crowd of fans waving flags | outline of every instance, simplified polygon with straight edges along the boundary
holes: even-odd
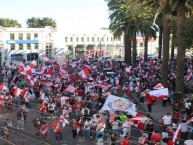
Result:
[[[132,92],[135,92],[139,94],[143,91],[147,96],[153,100],[163,99],[169,97],[169,88],[165,88],[160,82],[155,80],[155,84],[153,85],[152,90],[146,87],[146,84],[140,81],[141,78],[146,79],[152,75],[156,76],[158,72],[154,71],[142,70],[144,61],[140,61],[136,69],[124,64],[119,66],[113,64],[112,60],[94,63],[90,63],[89,60],[80,59],[79,61],[75,62],[69,59],[63,63],[50,59],[43,55],[44,63],[40,64],[25,64],[25,61],[21,62],[17,67],[19,74],[15,74],[13,77],[13,81],[7,87],[4,82],[0,86],[0,90],[9,95],[0,95],[0,108],[3,108],[7,100],[11,104],[13,104],[13,100],[15,96],[20,96],[24,102],[30,104],[31,101],[36,100],[41,100],[39,104],[39,110],[43,115],[49,112],[52,116],[56,107],[54,102],[57,102],[63,108],[62,112],[57,119],[49,126],[56,133],[62,132],[61,124],[63,128],[72,121],[69,117],[71,112],[74,112],[80,115],[82,110],[88,108],[88,102],[92,102],[92,109],[96,109],[96,102],[99,106],[98,113],[94,114],[92,118],[96,133],[104,135],[104,131],[107,124],[101,119],[100,115],[109,111],[109,121],[113,127],[113,125],[117,117],[117,111],[123,112],[130,116],[130,119],[122,120],[123,138],[128,135],[130,126],[136,126],[140,131],[144,130],[145,124],[150,118],[144,114],[137,112],[136,105],[132,100],[119,96],[119,92],[122,92],[128,95]],[[105,67],[114,69],[120,73],[116,76],[106,76],[101,70]],[[75,128],[77,133],[81,131],[81,124],[88,124],[83,129],[89,128],[87,117],[83,118],[84,122],[80,119],[77,123],[79,125]],[[43,124],[40,128],[40,131],[45,137],[48,133],[48,124]],[[22,76],[22,80],[27,81],[28,85],[21,85],[17,83],[18,76]],[[192,69],[190,68],[185,78],[186,82],[192,79]],[[175,132],[173,140],[174,142],[179,136],[180,124]],[[82,103],[83,99],[85,95],[93,97],[92,99],[87,99],[87,102]],[[125,77],[126,75],[129,81],[124,84],[120,78]],[[148,62],[148,65],[151,69],[152,62]],[[35,89],[39,94],[32,93]],[[103,101],[97,101],[102,96]],[[138,76],[132,77],[137,72]],[[51,92],[54,97],[50,96]],[[146,90],[142,90],[143,86]],[[96,96],[99,92],[100,96]],[[73,104],[68,103],[74,101]],[[81,84],[85,87],[80,87]]]

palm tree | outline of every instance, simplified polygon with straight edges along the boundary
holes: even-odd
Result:
[[[123,2],[123,1],[106,0],[110,13],[109,17],[110,19],[110,23],[109,28],[113,33],[114,37],[119,39],[123,34],[124,36],[124,42],[125,56],[124,58],[126,63],[130,65],[131,65],[131,37],[127,28],[127,23],[124,21],[125,17],[126,9],[125,7],[121,7]]]
[[[156,34],[157,28],[152,26],[151,25],[151,24],[147,25],[146,26],[145,32],[142,32],[145,34],[143,34],[145,38],[144,41],[144,60],[147,61],[148,51],[148,42],[149,38],[153,38],[156,39]],[[151,21],[152,20],[148,21],[151,22]]]
[[[166,12],[163,16],[163,50],[162,65],[161,78],[161,82],[165,88],[166,86],[167,88],[168,72],[168,66],[169,54],[170,38],[170,28],[169,21],[170,17],[169,19],[170,15],[167,13]]]
[[[176,81],[176,92],[181,92],[183,95],[184,91],[184,68],[185,50],[186,52],[185,45],[185,9],[188,5],[189,8],[193,6],[193,1],[191,0],[138,0],[138,2],[145,3],[147,6],[147,4],[151,4],[151,7],[156,5],[155,9],[157,9],[157,13],[164,12],[167,10],[177,10],[177,54],[178,52],[177,58],[177,62]],[[163,14],[165,18],[166,19],[167,19],[168,12]],[[165,21],[167,24],[167,20],[165,20],[163,22]],[[163,69],[163,71],[168,71],[164,69]],[[163,44],[165,43],[163,39]],[[165,25],[167,26],[166,23]]]
[[[130,61],[131,50],[126,50],[129,49],[130,49],[130,44],[132,40],[133,46],[133,56],[132,54],[133,59],[132,63],[133,67],[136,67],[136,58],[137,52],[136,54],[137,48],[137,41],[136,39],[137,33],[141,32],[142,33],[146,31],[146,25],[144,24],[148,23],[149,19],[149,16],[151,11],[148,11],[144,12],[144,9],[137,9],[134,7],[133,6],[133,1],[131,0],[121,0],[117,1],[111,0],[107,0],[108,3],[107,4],[111,13],[110,14],[110,24],[109,28],[113,33],[114,37],[120,37],[124,32],[125,40],[125,58],[126,62],[129,61]],[[129,55],[129,59],[127,60],[126,58],[128,57],[127,54]],[[129,62],[128,62],[129,64],[131,63]]]

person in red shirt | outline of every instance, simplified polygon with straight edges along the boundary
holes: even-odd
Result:
[[[54,130],[55,136],[56,141],[63,141],[62,136],[62,129],[61,125],[59,121],[54,121],[56,122],[52,123],[50,127]]]
[[[171,140],[167,138],[163,138],[163,142],[167,144],[168,145],[174,145],[174,142]]]
[[[74,103],[72,107],[73,111],[77,113],[81,113],[80,112],[83,106],[82,103],[77,101],[77,102]]]
[[[39,109],[41,113],[41,116],[46,119],[47,114],[46,116],[47,109],[47,105],[46,102],[42,101],[44,102],[40,102],[38,106]]]
[[[121,145],[130,145],[129,137],[125,136],[123,140],[121,141]]]
[[[151,139],[153,144],[154,144],[158,141],[161,141],[162,139],[161,135],[157,132],[159,131],[156,131],[152,134]]]
[[[151,96],[149,95],[151,94],[146,94],[147,100],[148,111],[151,113],[152,112],[152,108],[153,100]]]

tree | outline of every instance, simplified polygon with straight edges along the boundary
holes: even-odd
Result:
[[[168,76],[168,66],[169,54],[170,38],[170,29],[169,22],[170,24],[169,19],[170,15],[169,14],[165,12],[163,16],[163,53],[162,64],[161,79],[161,83],[162,83],[164,87],[169,87],[167,86]]]
[[[153,38],[156,39],[156,34],[157,28],[154,26],[152,26],[153,15],[149,15],[149,19],[145,25],[144,23],[145,27],[145,31],[143,32],[144,31],[140,32],[144,35],[145,38],[144,43],[144,60],[147,61],[148,51],[148,42],[149,38]]]
[[[147,6],[147,3],[156,5],[159,7],[156,7],[157,11],[157,13],[163,12],[165,10],[169,8],[173,11],[176,10],[177,12],[177,63],[176,80],[176,92],[181,92],[183,95],[184,91],[184,68],[185,50],[186,52],[185,45],[185,18],[186,8],[187,8],[192,11],[191,7],[193,6],[193,1],[191,0],[138,0],[138,2],[146,3]],[[165,70],[163,69],[163,71],[167,71]],[[151,6],[152,8],[152,5]]]
[[[0,26],[7,27],[21,27],[21,25],[17,20],[6,18],[0,18]]]
[[[131,40],[133,43],[133,53],[132,58],[133,56],[132,63],[133,67],[136,67],[136,58],[137,52],[136,54],[137,47],[137,43],[136,39],[137,33],[144,33],[146,30],[145,24],[148,23],[149,19],[148,16],[151,12],[152,11],[148,11],[144,12],[144,9],[137,9],[134,7],[133,6],[133,0],[121,0],[117,1],[111,0],[107,0],[108,4],[107,4],[109,8],[110,12],[110,24],[109,28],[113,33],[114,37],[121,36],[124,32],[125,38],[125,57],[126,63],[130,64],[130,62],[128,62],[127,61],[127,54],[130,56],[128,60],[130,61],[131,56],[132,55],[127,53],[132,53],[131,52],[131,50],[127,50],[127,49],[131,49],[130,46]]]
[[[46,26],[50,26],[54,28],[56,28],[56,23],[54,19],[47,17],[41,18],[43,19],[39,18],[34,17],[27,19],[26,24],[27,22],[28,28],[44,28]]]
[[[124,43],[125,55],[124,59],[126,63],[127,64],[131,65],[131,37],[127,28],[127,23],[125,21],[126,13],[127,9],[124,7],[122,7],[122,1],[106,0],[108,8],[109,8],[110,14],[109,13],[110,23],[109,28],[113,33],[113,35],[114,37],[119,39],[123,34],[124,36]]]

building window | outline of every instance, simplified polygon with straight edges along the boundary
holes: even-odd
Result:
[[[94,42],[94,37],[92,37],[92,42]]]
[[[19,44],[19,50],[23,50],[23,44]]]
[[[97,41],[99,42],[99,37],[97,37]]]
[[[73,37],[70,37],[70,42],[73,42]]]
[[[87,37],[87,42],[89,42],[89,37]]]
[[[79,40],[77,36],[76,38],[76,42],[80,41]]]
[[[15,44],[10,44],[10,48],[11,50],[15,50]]]
[[[29,33],[26,34],[26,39],[29,40],[31,39],[31,34]]]
[[[15,40],[15,34],[14,33],[10,33],[10,40]]]
[[[140,43],[140,47],[143,47],[145,45],[142,43]]]
[[[21,40],[23,40],[23,34],[21,33],[18,34],[18,39]]]
[[[34,33],[34,39],[37,40],[38,38],[38,34],[36,33]]]
[[[83,38],[82,36],[81,41],[84,42],[84,37]]]
[[[49,48],[52,48],[52,43],[49,43]]]
[[[111,41],[113,41],[113,37],[111,37]]]
[[[30,53],[28,54],[27,55],[27,61],[31,61],[39,59],[38,58],[38,53]]]
[[[30,50],[31,50],[31,44],[27,44],[27,49]]]
[[[24,59],[23,54],[11,54],[11,61],[22,61]]]
[[[34,47],[35,49],[39,49],[39,45],[36,43],[35,42]]]
[[[104,42],[104,37],[102,37],[101,41]]]
[[[65,37],[65,42],[68,42],[68,37]]]
[[[52,56],[52,48],[51,50],[52,46],[52,43],[46,43],[46,56],[49,58],[53,57]]]
[[[107,38],[107,43],[109,40],[107,36]]]

